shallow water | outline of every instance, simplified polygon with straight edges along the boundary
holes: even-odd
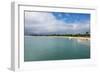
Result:
[[[72,39],[60,37],[60,38],[55,37],[41,36],[25,36],[24,39],[24,61],[36,61],[51,60],[61,60],[76,59],[85,59],[90,58],[90,41],[82,41],[82,40],[80,41],[76,39]]]

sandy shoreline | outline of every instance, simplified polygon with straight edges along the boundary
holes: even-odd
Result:
[[[90,37],[77,37],[65,36],[48,36],[46,37],[51,37],[62,38],[66,38],[73,39],[84,40],[90,40]]]
[[[86,41],[84,40],[90,41],[90,37],[76,37],[72,36],[74,37],[70,36],[41,36],[42,37],[48,37],[52,38],[53,37],[58,38],[62,38],[75,39],[80,40],[83,41],[81,40]],[[38,36],[34,36],[37,37],[38,37]],[[40,36],[39,36],[39,37],[40,37]]]
[[[88,37],[69,37],[67,38],[74,39],[85,40],[90,40],[90,38]]]

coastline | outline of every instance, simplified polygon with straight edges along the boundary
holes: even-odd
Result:
[[[67,38],[71,39],[84,40],[90,40],[90,37],[76,37],[72,36],[74,37],[70,36],[46,36],[49,37],[62,38]]]
[[[84,40],[90,40],[90,37],[69,37],[67,38],[73,39]]]
[[[60,38],[65,38],[72,39],[83,40],[84,41],[85,40],[90,41],[90,37],[80,37],[68,36],[40,36],[43,37],[49,37],[53,38],[51,37]],[[37,36],[36,35],[36,37],[37,37]]]

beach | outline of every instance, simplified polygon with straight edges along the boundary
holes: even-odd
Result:
[[[73,39],[84,40],[90,40],[90,37],[69,37],[67,38]]]
[[[46,37],[50,37],[63,38],[67,38],[72,39],[83,40],[83,41],[86,40],[90,40],[90,37],[76,37],[72,36],[74,37],[70,36],[48,36]]]

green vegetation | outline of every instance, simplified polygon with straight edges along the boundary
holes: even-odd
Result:
[[[87,32],[83,34],[78,33],[80,34],[30,34],[30,36],[65,36],[78,37],[90,37],[90,36],[89,32]]]

